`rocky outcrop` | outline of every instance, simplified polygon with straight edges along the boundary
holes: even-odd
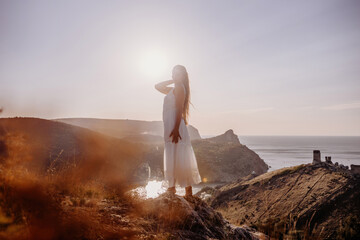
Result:
[[[191,141],[192,140],[202,139],[198,130],[198,129],[191,125],[187,125],[188,130]]]
[[[360,165],[351,164],[350,167],[351,168],[351,172],[355,174],[359,174],[360,176]]]
[[[303,164],[298,166],[281,169],[263,174],[259,176],[240,179],[239,181],[224,185],[214,190],[211,197],[207,198],[207,202],[215,209],[221,212],[225,218],[234,224],[247,224],[269,234],[276,239],[280,238],[284,239],[299,236],[317,239],[360,239],[360,180],[358,174],[353,174],[348,170],[326,163],[322,162],[318,164]],[[212,192],[207,188],[208,193]]]
[[[238,136],[234,134],[233,130],[231,129],[230,129],[225,132],[225,133],[214,137],[208,138],[205,139],[210,142],[219,143],[223,144],[228,143],[240,144],[240,142]]]
[[[230,240],[233,239],[258,239],[261,234],[256,232],[255,229],[245,226],[241,227],[230,224],[227,220],[224,219],[220,213],[215,211],[202,200],[198,197],[194,196],[190,197],[184,197],[165,192],[155,199],[147,199],[144,205],[143,215],[148,218],[153,219],[158,223],[160,228],[171,234],[171,239],[224,239]]]
[[[257,174],[261,174],[267,172],[268,166],[255,152],[239,142],[238,137],[232,130],[228,130],[223,134],[215,137],[192,141],[192,143],[196,156],[201,177],[209,182],[230,182],[235,181],[239,178],[249,175],[254,171]]]

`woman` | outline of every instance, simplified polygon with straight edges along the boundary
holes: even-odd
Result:
[[[163,107],[164,141],[164,175],[165,179],[169,184],[167,191],[176,194],[175,183],[185,188],[186,192],[185,196],[192,196],[192,184],[197,184],[201,182],[201,178],[198,170],[196,158],[192,146],[187,126],[188,122],[190,95],[189,81],[188,74],[185,67],[181,65],[175,65],[172,71],[172,80],[161,82],[155,85],[155,88],[162,93],[167,94],[164,98]],[[171,84],[174,83],[175,87],[167,87],[167,85]]]

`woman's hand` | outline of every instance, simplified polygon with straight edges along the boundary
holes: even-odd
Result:
[[[169,137],[173,136],[172,142],[173,142],[177,143],[180,137],[180,139],[182,139],[179,133],[179,130],[175,128],[174,128],[169,136]]]

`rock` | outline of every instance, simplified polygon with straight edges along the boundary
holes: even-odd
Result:
[[[225,133],[214,137],[208,138],[206,140],[211,142],[220,143],[231,143],[240,144],[240,142],[238,136],[234,134],[233,130],[231,129],[230,129],[225,132]]]
[[[216,190],[210,199],[206,199],[210,206],[221,213],[224,217],[232,223],[253,225],[260,231],[272,233],[274,238],[280,234],[292,234],[298,233],[316,239],[333,239],[344,234],[350,234],[355,237],[348,239],[360,239],[360,205],[360,176],[352,173],[348,170],[344,170],[345,166],[341,168],[328,163],[323,162],[318,164],[304,164],[292,167],[280,169],[260,175],[252,179],[229,183]],[[292,239],[296,236],[287,236],[288,239]],[[289,225],[293,229],[283,228]]]
[[[360,165],[351,164],[350,166],[351,168],[351,172],[355,174],[360,174]]]
[[[142,162],[136,170],[135,168],[134,175],[133,173],[135,179],[141,180],[148,179],[150,176],[151,170],[150,166],[148,162]]]
[[[217,212],[208,205],[200,198],[196,196],[184,197],[165,192],[155,199],[148,199],[145,204],[144,213],[149,217],[155,218],[160,225],[160,227],[170,231],[172,234],[180,239],[238,239],[258,239],[252,232],[244,228],[235,226],[231,224],[218,212]]]
[[[202,199],[206,201],[206,200],[212,196],[212,195],[216,190],[213,188],[209,186],[206,186],[204,187],[199,191],[195,194],[195,196],[200,197]]]
[[[202,139],[201,138],[201,137],[199,133],[198,129],[191,125],[188,125],[188,129],[191,141],[192,140]]]
[[[325,156],[325,162],[331,164],[333,164],[331,160],[331,156]]]
[[[253,151],[246,146],[241,144],[237,135],[236,136],[231,129],[223,134],[215,137],[192,141],[192,143],[196,157],[201,177],[208,182],[231,182],[236,180],[239,178],[244,177],[254,172],[259,175],[266,172],[269,168],[267,164]]]

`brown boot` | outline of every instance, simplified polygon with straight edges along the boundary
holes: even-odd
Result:
[[[169,192],[175,194],[176,193],[176,189],[174,185],[173,187],[169,187],[167,190],[167,192]]]
[[[186,192],[185,197],[188,196],[192,196],[192,186],[191,185],[186,187],[185,188]]]

